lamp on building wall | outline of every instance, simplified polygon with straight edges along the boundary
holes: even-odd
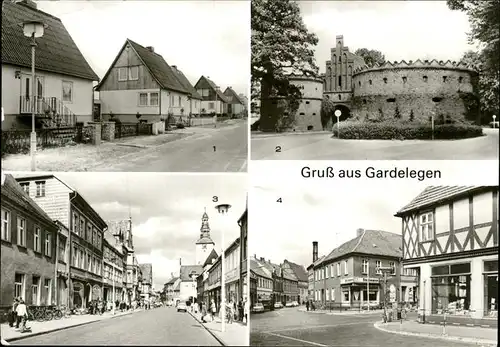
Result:
[[[39,21],[28,21],[23,23],[22,24],[24,36],[32,38],[31,46],[32,60],[31,71],[32,69],[32,129],[30,141],[31,167],[31,171],[36,171],[36,164],[35,159],[36,145],[35,116],[36,100],[35,93],[37,89],[36,87],[35,64],[35,56],[36,38],[44,36],[44,30],[48,26]]]
[[[225,299],[225,254],[224,243],[225,245],[224,238],[224,229],[221,232],[221,245],[222,249],[221,256],[221,306],[220,304],[221,312],[221,321],[222,325],[221,328],[222,332],[225,332],[225,304],[226,306]],[[226,204],[220,204],[215,207],[218,211],[218,212],[224,216],[228,216],[227,215],[232,205]]]

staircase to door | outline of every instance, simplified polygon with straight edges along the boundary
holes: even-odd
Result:
[[[31,116],[34,110],[36,121],[44,128],[74,127],[76,124],[76,115],[59,99],[55,97],[42,97],[21,95],[20,98],[20,116]]]

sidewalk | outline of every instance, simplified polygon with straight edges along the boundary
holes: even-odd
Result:
[[[290,131],[278,133],[272,132],[263,132],[259,130],[257,131],[251,131],[251,138],[257,138],[278,137],[282,136],[299,135],[325,135],[332,134],[332,131],[323,131],[325,130],[319,131]]]
[[[320,309],[306,311],[308,310],[305,308],[299,308],[298,310],[302,312],[313,313],[317,313],[329,315],[378,315],[382,315],[383,314],[383,310],[369,310],[371,311],[365,310],[361,311],[349,310],[342,311],[336,310],[318,310]]]
[[[415,336],[462,342],[479,344],[484,346],[487,345],[497,346],[497,329],[474,327],[468,327],[446,326],[446,335],[443,335],[443,325],[427,324],[421,324],[414,321],[403,321],[403,323],[399,322],[384,323],[380,322],[375,323],[373,327],[385,332],[410,336]]]
[[[108,311],[101,315],[74,315],[68,318],[63,318],[59,320],[52,320],[44,322],[32,321],[27,322],[27,326],[31,327],[32,332],[22,333],[7,324],[1,324],[1,332],[0,336],[2,341],[13,341],[23,339],[28,337],[35,336],[79,326],[84,325],[103,320],[116,318],[122,316],[142,311],[142,309],[137,309],[134,311],[125,311],[127,312],[116,311],[115,315]]]
[[[225,332],[221,332],[221,321],[219,317],[216,317],[214,321],[205,323],[201,322],[201,313],[192,313],[188,311],[188,313],[207,329],[222,345],[227,346],[248,346],[249,340],[248,342],[249,330],[248,326],[240,322],[234,322],[231,324],[225,324]]]

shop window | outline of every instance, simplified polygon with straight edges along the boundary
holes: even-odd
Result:
[[[432,277],[432,312],[436,314],[442,314],[446,311],[450,315],[469,315],[471,292],[471,275],[461,275],[459,276],[451,275],[449,276]]]
[[[342,295],[342,299],[344,302],[348,302],[350,301],[349,298],[350,300],[349,295],[349,290],[343,290]]]
[[[498,273],[494,274],[484,274],[484,305],[485,317],[496,318],[498,317]]]
[[[484,272],[498,272],[498,260],[493,260],[491,261],[484,261]]]
[[[370,289],[369,298],[368,298],[367,294],[367,290],[363,290],[363,297],[364,301],[376,302],[377,300],[377,290],[374,290]]]
[[[433,276],[440,275],[448,275],[450,274],[450,270],[448,265],[444,266],[438,266],[432,267],[432,274]]]

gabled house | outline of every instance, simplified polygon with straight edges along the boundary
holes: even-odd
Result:
[[[182,71],[178,69],[176,65],[172,65],[171,67],[179,82],[190,94],[188,101],[189,101],[189,106],[187,110],[191,116],[196,116],[200,114],[202,97],[201,96],[187,78],[182,72]]]
[[[298,296],[296,300],[299,304],[305,303],[307,299],[308,295],[308,274],[305,268],[301,265],[297,264],[285,259],[283,266],[285,273],[290,272],[294,274],[297,279],[298,285]]]
[[[37,9],[37,5],[31,1],[14,2],[6,1],[2,3],[2,33],[1,37],[2,47],[1,51],[2,63],[2,105],[5,117],[2,123],[2,129],[6,130],[14,128],[21,129],[31,129],[31,116],[34,108],[36,119],[35,128],[67,126],[75,126],[77,122],[85,123],[92,121],[93,105],[93,82],[100,80],[80,51],[60,19]],[[22,23],[35,20],[40,21],[46,25],[43,36],[36,38],[35,63],[36,87],[33,91],[33,80],[31,72],[32,60],[31,47],[32,39],[24,36]]]
[[[142,279],[141,286],[142,284],[141,293],[141,298],[145,300],[150,300],[151,297],[153,293],[152,287],[153,285],[153,280],[152,265],[151,263],[147,263],[145,264],[141,264],[139,265],[142,275]]]
[[[164,285],[164,290],[166,295],[166,299],[167,303],[172,304],[176,304],[180,299],[179,300],[180,294],[180,277],[175,277],[172,273],[171,279],[167,282]]]
[[[242,116],[245,110],[245,106],[246,104],[244,102],[231,86],[228,86],[224,92],[225,97],[227,101],[227,113],[229,117],[235,117]]]
[[[430,321],[440,322],[445,311],[449,320],[458,323],[497,326],[498,314],[498,252],[499,186],[429,186],[394,215],[402,220],[402,254],[405,271],[415,273],[418,280],[417,293],[419,312]]]
[[[113,62],[100,83],[96,87],[101,103],[101,116],[105,120],[112,118],[125,122],[137,123],[138,121],[157,122],[169,115],[187,118],[193,111],[193,105],[195,110],[201,98],[196,92],[182,72],[175,67],[168,64],[160,54],[156,53],[153,46],[145,47],[131,40],[127,39]]]
[[[203,271],[202,265],[181,265],[180,270],[180,292],[179,296],[181,301],[185,301],[192,300],[197,298],[197,283],[196,279]]]
[[[201,114],[211,115],[210,114],[219,116],[227,114],[227,108],[228,103],[224,94],[216,84],[211,80],[207,77],[201,76],[197,82],[194,87],[201,96],[202,97],[201,110]]]

